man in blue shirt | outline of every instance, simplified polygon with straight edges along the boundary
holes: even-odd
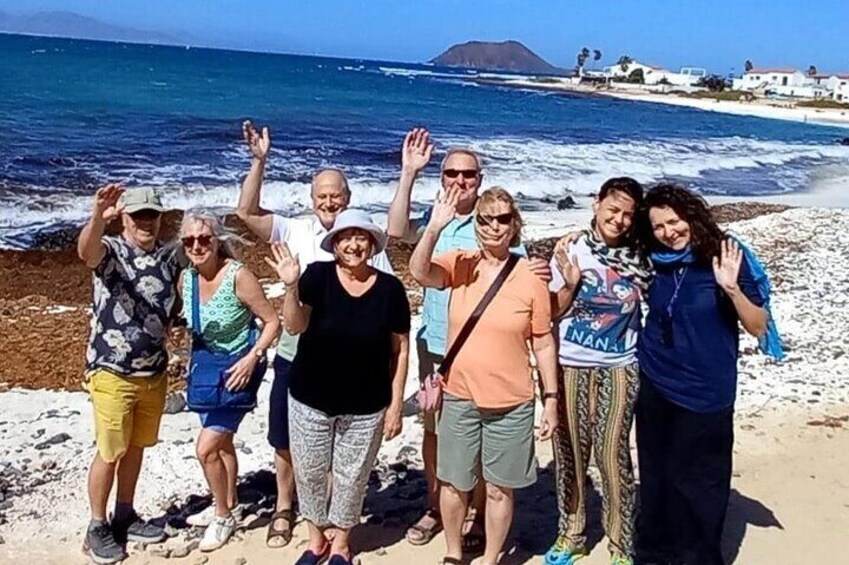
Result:
[[[472,250],[478,248],[474,223],[474,211],[483,177],[480,158],[473,150],[466,148],[451,148],[443,159],[440,169],[442,190],[456,189],[459,194],[456,216],[442,232],[434,250],[434,256],[453,250]],[[387,230],[389,236],[411,243],[417,243],[429,220],[430,209],[420,218],[410,219],[411,192],[416,179],[430,161],[434,146],[425,128],[415,128],[406,135],[402,148],[402,169],[398,188],[389,208]],[[422,325],[417,335],[416,344],[420,380],[435,371],[441,362],[447,348],[449,290],[425,289],[422,311]],[[422,518],[407,531],[407,540],[416,545],[427,544],[442,527],[439,511],[438,485],[436,475],[437,436],[434,413],[426,413],[424,417],[423,460],[428,489],[428,508]],[[483,489],[476,489],[473,504],[476,526],[467,539],[469,552],[482,547]],[[551,271],[545,259],[533,258],[530,264],[535,273],[547,282],[551,279]],[[527,257],[526,250],[521,246],[511,251]]]

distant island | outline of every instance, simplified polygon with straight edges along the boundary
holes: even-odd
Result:
[[[493,71],[508,71],[526,74],[540,74],[567,75],[570,71],[557,67],[547,62],[521,43],[513,40],[499,42],[471,41],[455,45],[428,62],[439,66],[460,67]]]
[[[41,12],[30,15],[16,15],[0,12],[0,33],[7,33],[108,41],[118,41],[134,43],[180,45],[187,43],[186,38],[161,32],[140,30],[107,23],[71,12],[59,11]]]

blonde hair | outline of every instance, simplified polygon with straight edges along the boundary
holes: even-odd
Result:
[[[512,216],[511,226],[514,230],[514,234],[510,242],[510,247],[516,247],[521,245],[522,237],[522,231],[524,224],[519,208],[511,194],[505,189],[501,187],[492,187],[480,193],[475,206],[475,215],[479,214],[482,206],[498,202],[502,202],[509,205]]]

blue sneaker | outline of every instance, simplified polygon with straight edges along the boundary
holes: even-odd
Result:
[[[579,559],[588,555],[588,553],[585,547],[573,547],[567,539],[561,536],[557,540],[550,550],[544,555],[544,565],[572,565]]]

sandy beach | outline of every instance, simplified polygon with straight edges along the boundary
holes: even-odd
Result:
[[[847,293],[849,242],[834,235],[849,232],[849,196],[841,186],[806,197],[818,207],[791,208],[773,197],[769,206],[727,202],[714,210],[730,229],[752,244],[766,262],[774,282],[773,310],[786,342],[789,358],[779,365],[756,353],[752,338],[742,339],[737,410],[734,487],[724,541],[727,560],[736,563],[834,563],[834,552],[849,527],[849,380]],[[87,516],[84,479],[94,450],[88,397],[78,390],[86,328],[88,289],[87,275],[66,247],[55,251],[0,252],[2,302],[0,309],[0,347],[8,354],[1,365],[0,403],[0,563],[82,564],[88,561],[79,551]],[[261,405],[244,423],[237,437],[243,483],[240,495],[251,507],[242,531],[223,549],[207,556],[195,550],[199,532],[185,527],[185,514],[208,502],[204,480],[193,451],[198,425],[195,415],[180,410],[163,418],[160,444],[149,450],[139,485],[137,505],[145,515],[167,523],[173,536],[166,544],[130,548],[129,564],[188,563],[290,563],[303,550],[307,531],[299,524],[291,547],[273,551],[264,546],[265,526],[272,503],[271,453],[265,439],[269,374],[260,393]],[[445,545],[441,537],[422,549],[403,541],[404,530],[422,508],[424,491],[420,452],[421,426],[413,406],[409,407],[402,435],[383,446],[371,482],[362,525],[353,541],[363,563],[438,563]],[[538,445],[540,482],[517,495],[517,515],[503,563],[537,563],[555,536],[556,515],[550,445]],[[527,234],[536,253],[545,254],[553,237],[586,225],[590,215],[586,199],[580,199],[578,210],[527,212]],[[585,562],[591,565],[608,562],[599,520],[600,500],[596,495],[590,504],[592,554]],[[394,246],[390,255],[407,285],[415,306],[419,293],[405,274],[407,248]],[[270,276],[259,259],[266,250],[258,244],[246,259],[262,278]],[[279,287],[265,278],[267,293],[276,297]],[[406,392],[411,398],[416,388],[411,371]]]
[[[537,80],[517,79],[497,80],[500,86],[558,92],[569,92],[590,95],[604,96],[618,99],[687,107],[707,111],[743,116],[747,116],[798,122],[812,124],[849,128],[849,105],[844,109],[801,107],[787,101],[777,101],[765,99],[756,99],[752,101],[732,101],[707,98],[693,98],[670,93],[666,94],[652,93],[647,90],[618,88],[614,85],[602,88],[584,85],[573,85],[569,79],[553,79],[542,82]],[[497,84],[491,79],[486,79],[487,84]]]

